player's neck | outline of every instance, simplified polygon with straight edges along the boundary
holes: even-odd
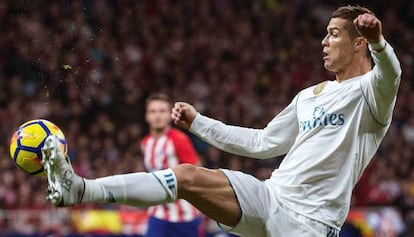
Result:
[[[151,137],[154,137],[152,138],[157,139],[167,134],[167,133],[170,129],[172,127],[168,126],[161,129],[159,128],[152,128],[150,129],[150,133]]]
[[[357,61],[355,61],[344,69],[337,72],[336,73],[336,81],[340,83],[349,79],[363,75],[371,70],[372,70],[371,64],[369,60],[365,59]]]

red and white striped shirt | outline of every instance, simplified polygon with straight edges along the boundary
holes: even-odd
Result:
[[[146,169],[150,172],[170,168],[183,163],[198,164],[199,160],[196,152],[190,140],[187,135],[175,128],[171,128],[166,134],[158,138],[153,138],[150,134],[144,137],[141,142],[141,146],[144,156],[144,162]],[[188,222],[200,216],[200,212],[188,202],[182,199],[178,199],[175,203],[171,203],[150,207],[148,211],[149,215],[160,219],[172,222]]]

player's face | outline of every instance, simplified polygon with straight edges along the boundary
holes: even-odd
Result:
[[[327,27],[327,34],[322,41],[323,51],[323,55],[324,67],[328,70],[337,73],[346,70],[348,66],[352,63],[352,61],[354,54],[353,41],[350,36],[348,32],[345,28],[346,20],[341,18],[332,18],[329,23]]]
[[[151,130],[161,131],[169,126],[171,122],[171,110],[170,105],[168,102],[160,100],[152,100],[147,104],[146,111],[146,120]]]

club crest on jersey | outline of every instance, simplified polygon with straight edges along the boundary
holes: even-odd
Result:
[[[345,115],[342,113],[328,113],[324,107],[317,106],[313,108],[312,118],[308,120],[304,120],[299,122],[299,127],[301,131],[305,131],[313,129],[317,127],[324,126],[342,126],[345,122]]]
[[[313,90],[314,95],[319,95],[324,89],[328,82],[329,81],[325,81],[323,82],[322,82],[315,86]]]

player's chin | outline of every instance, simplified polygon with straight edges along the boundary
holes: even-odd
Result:
[[[335,68],[333,66],[329,61],[325,60],[324,63],[324,68],[329,71],[334,72],[335,72]]]

